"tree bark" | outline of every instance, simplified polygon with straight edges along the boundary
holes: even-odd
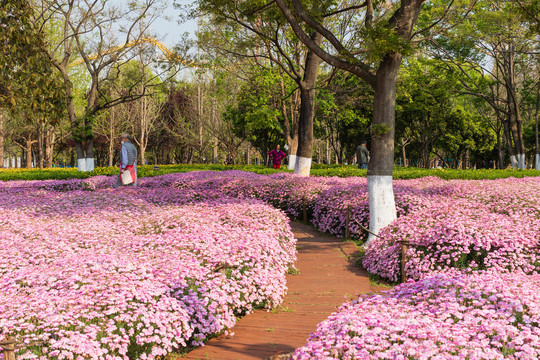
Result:
[[[403,144],[402,147],[402,155],[403,163],[403,167],[407,167],[407,163],[406,150],[406,145],[408,144]]]
[[[39,126],[38,133],[38,157],[37,162],[40,169],[42,170],[44,166],[44,138],[45,126],[43,118],[39,123],[38,128]]]
[[[315,113],[315,104],[316,84],[320,65],[323,60],[311,51],[309,51],[306,57],[304,77],[300,84],[300,111],[298,125],[298,147],[296,153],[296,160],[294,173],[303,176],[308,177],[310,173],[313,149],[313,121]],[[318,33],[312,34],[312,40],[320,46],[322,42],[322,35]]]
[[[4,149],[4,123],[5,119],[4,117],[4,113],[1,109],[0,112],[0,168],[4,168],[4,158],[5,154]]]
[[[359,60],[351,62],[340,56],[334,56],[327,52],[304,32],[298,20],[297,16],[319,33],[324,33],[325,37],[337,52],[341,55],[350,55],[350,49],[346,49],[333,34],[315,19],[307,14],[299,0],[291,0],[296,12],[294,14],[284,0],[274,0],[298,37],[308,48],[329,64],[354,74],[369,83],[375,90],[373,113],[372,155],[368,167],[368,183],[370,218],[370,235],[368,239],[368,243],[378,231],[393,221],[396,217],[396,210],[392,184],[393,158],[394,152],[395,112],[395,96],[397,72],[401,64],[402,55],[391,51],[385,55],[379,65],[374,75],[375,70],[370,68]],[[409,42],[424,0],[402,0],[399,7],[390,19],[388,24],[403,41]]]
[[[50,126],[48,126],[45,132],[45,167],[48,168],[52,168],[53,164],[53,153],[55,141],[55,135],[54,128]]]
[[[392,182],[394,147],[395,125],[395,104],[397,75],[402,59],[402,55],[398,53],[393,53],[387,55],[381,63],[377,72],[374,90],[373,119],[372,123],[371,154],[367,173],[369,197],[370,225],[370,233],[367,243],[369,243],[379,231],[397,218]]]
[[[505,76],[505,83],[507,107],[507,121],[510,138],[509,147],[513,149],[510,153],[511,157],[512,167],[516,169],[525,169],[525,151],[524,147],[522,123],[515,85],[515,47],[513,44],[509,44],[502,52],[503,63]]]
[[[31,169],[32,167],[32,146],[36,141],[34,140],[33,142],[31,139],[27,139],[29,140],[26,140],[26,145],[25,149],[26,153],[25,158],[26,156],[26,168]]]
[[[115,112],[115,107],[110,108],[109,127],[109,137],[108,158],[108,166],[111,167],[113,166],[114,158],[114,140],[115,136],[114,132]]]
[[[536,88],[536,110],[534,115],[535,121],[534,133],[536,144],[536,170],[540,170],[540,142],[538,136],[538,112],[540,109],[540,87]]]
[[[286,140],[288,147],[288,169],[292,171],[295,167],[298,144],[298,122],[295,117],[294,105],[292,103],[292,99],[290,102],[290,114],[288,114],[287,103],[285,99],[286,95],[284,81],[282,76],[280,81],[281,89],[281,110],[284,122],[284,129],[283,134]]]
[[[140,164],[143,165],[145,164],[145,158],[146,142],[147,142],[146,138],[147,134],[146,135],[147,125],[147,97],[143,96],[140,100],[141,104],[140,103],[141,108],[140,119],[140,140],[139,144]],[[144,74],[144,65],[142,70]]]

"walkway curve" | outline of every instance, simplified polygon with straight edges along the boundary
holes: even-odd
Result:
[[[300,273],[287,276],[288,293],[280,307],[272,311],[258,310],[244,317],[230,330],[234,335],[221,335],[208,341],[205,346],[197,348],[181,358],[169,357],[173,359],[237,360],[266,359],[271,356],[289,353],[304,345],[310,333],[316,329],[317,324],[324,320],[344,302],[358,294],[381,290],[370,284],[367,273],[354,265],[354,255],[357,251],[354,244],[316,231],[311,226],[296,222],[291,222],[291,227],[297,240],[298,258],[296,266]]]

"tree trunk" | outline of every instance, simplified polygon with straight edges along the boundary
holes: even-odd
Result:
[[[497,131],[497,145],[498,157],[499,169],[504,169],[504,153],[502,144],[501,139],[501,135],[500,131]]]
[[[382,228],[388,225],[397,218],[392,181],[394,148],[395,122],[395,106],[397,74],[402,60],[402,55],[394,53],[386,56],[380,65],[377,71],[374,89],[373,119],[372,123],[371,152],[367,175],[369,199],[370,225],[370,234],[366,243],[366,246]]]
[[[506,73],[505,83],[507,99],[508,122],[511,132],[514,148],[515,155],[512,159],[512,167],[519,169],[525,169],[525,152],[523,138],[522,120],[520,115],[519,106],[515,85],[515,46],[512,44],[508,46],[507,54],[503,54],[503,56]]]
[[[114,137],[115,139],[114,132],[115,111],[115,107],[110,108],[109,129],[109,138],[108,157],[109,159],[108,166],[111,167],[113,166],[114,158]]]
[[[41,170],[44,168],[44,155],[45,125],[44,119],[39,120],[38,131],[38,157],[37,161],[38,165]]]
[[[536,154],[536,164],[535,169],[539,171],[540,171],[540,151],[539,130],[539,121],[540,99],[540,86],[537,90],[536,108],[535,115],[535,132]]]
[[[26,154],[26,168],[31,169],[32,167],[32,145],[35,141],[30,140],[26,140],[26,148],[25,146]]]
[[[326,164],[330,164],[331,162],[331,151],[329,138],[327,132],[326,143]]]
[[[145,145],[146,141],[147,117],[147,97],[143,96],[141,99],[141,103],[140,126],[140,141],[139,146],[140,162],[141,166],[145,164],[145,151],[146,147]],[[144,66],[143,71],[144,73]]]
[[[315,111],[315,102],[316,84],[320,65],[322,60],[311,51],[309,51],[306,58],[304,78],[300,85],[300,111],[298,125],[298,146],[296,156],[295,168],[294,173],[303,176],[308,177],[310,173],[313,149],[313,122]],[[311,37],[319,46],[322,42],[322,34],[316,33]]]
[[[288,146],[288,169],[292,171],[295,167],[296,161],[296,157],[298,146],[298,124],[295,120],[295,116],[294,107],[291,100],[290,112],[290,116],[287,112],[287,104],[284,99],[286,96],[284,81],[282,76],[280,81],[281,89],[281,95],[283,99],[281,101],[281,110],[283,118],[284,124],[284,129],[283,134]]]
[[[214,130],[215,134],[217,134],[218,129],[215,105],[215,100],[216,99],[212,98],[211,103],[211,118],[212,116],[211,122],[214,128]],[[216,164],[218,163],[218,150],[219,140],[217,136],[218,135],[214,135],[213,142],[213,163]]]
[[[249,143],[247,144],[246,155],[246,163],[247,165],[251,165],[252,161],[251,147]]]
[[[52,168],[53,164],[53,154],[55,139],[55,135],[54,128],[50,126],[46,128],[45,137],[45,167],[48,168]]]
[[[407,163],[406,150],[406,144],[405,144],[403,145],[402,146],[402,155],[403,163],[403,167],[407,167]]]
[[[202,111],[202,91],[200,82],[199,78],[197,85],[197,105],[198,127],[198,137],[199,135],[198,141],[199,163],[203,163],[203,134]]]
[[[4,134],[4,113],[1,109],[0,112],[0,168],[4,168]],[[8,166],[9,168],[9,163]]]

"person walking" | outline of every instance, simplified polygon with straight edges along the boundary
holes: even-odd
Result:
[[[356,150],[357,155],[358,167],[360,169],[367,169],[367,165],[369,160],[369,152],[367,148],[367,143],[366,141],[362,141],[361,145],[358,146]]]
[[[121,136],[121,141],[122,145],[120,154],[119,171],[119,175],[116,182],[115,187],[116,188],[123,184],[121,179],[122,175],[125,171],[130,171],[134,176],[133,183],[127,186],[137,186],[137,166],[136,162],[137,156],[137,150],[135,146],[131,141],[131,136],[127,133],[123,133]]]
[[[274,169],[280,169],[282,159],[286,158],[286,154],[282,151],[280,149],[280,145],[278,144],[275,149],[272,150],[267,153],[270,157],[272,161],[272,165]]]

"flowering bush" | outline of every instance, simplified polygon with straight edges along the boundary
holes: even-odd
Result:
[[[367,248],[363,264],[369,272],[396,282],[399,276],[400,245],[403,241],[409,244],[407,255],[406,273],[409,278],[419,279],[436,271],[458,269],[467,271],[489,269],[500,271],[521,271],[528,274],[540,273],[540,206],[540,182],[532,178],[468,182],[456,181],[449,183],[454,189],[451,196],[440,194],[424,204],[398,218],[395,222],[381,231],[380,237],[373,240]]]
[[[83,180],[24,182],[5,183],[0,186],[0,319],[0,337],[12,335],[27,342],[40,340],[44,345],[35,345],[18,351],[18,359],[152,359],[188,345],[199,345],[207,336],[233,326],[237,316],[249,312],[255,307],[272,307],[280,303],[286,291],[285,274],[296,257],[295,242],[284,214],[255,200],[239,200],[221,196],[207,195],[155,185],[136,189],[102,189],[112,184],[112,178],[99,177]]]
[[[349,231],[354,237],[362,238],[369,223],[367,185],[365,178],[305,178],[283,173],[263,175],[234,170],[222,172],[201,171],[139,179],[139,189],[109,190],[115,178],[103,176],[72,180],[16,181],[0,184],[0,207],[3,214],[0,224],[0,287],[7,290],[0,295],[0,330],[29,340],[40,339],[47,343],[43,350],[31,347],[19,358],[97,358],[106,353],[112,359],[133,358],[150,359],[188,343],[198,344],[207,336],[233,325],[236,315],[251,311],[254,306],[271,306],[280,302],[285,290],[284,274],[295,257],[294,243],[284,213],[270,209],[259,201],[271,204],[291,216],[301,216],[304,205],[316,228],[341,236],[345,233],[347,212],[350,208]],[[363,263],[369,272],[397,282],[402,241],[409,244],[406,274],[419,282],[403,284],[385,296],[369,297],[346,305],[321,326],[305,347],[296,353],[297,358],[420,358],[425,352],[425,358],[449,358],[490,359],[506,358],[527,359],[538,356],[538,297],[529,291],[539,286],[540,258],[540,183],[535,178],[470,181],[427,178],[393,182],[399,218],[368,245]],[[430,328],[439,338],[426,336]],[[515,332],[525,337],[511,340]]]
[[[479,270],[483,269],[516,270],[532,273],[540,271],[540,199],[537,195],[540,191],[540,182],[535,178],[470,181],[453,180],[449,181],[430,177],[421,179],[393,181],[398,217],[396,222],[381,231],[381,237],[372,241],[366,250],[363,264],[369,272],[392,281],[398,281],[400,269],[400,243],[409,242],[408,260],[405,271],[410,278],[418,279],[435,271],[457,269]],[[351,211],[348,225],[351,236],[360,239],[365,238],[369,224],[367,182],[365,178],[303,178],[288,174],[261,175],[239,171],[221,172],[194,172],[186,174],[173,174],[151,179],[142,179],[143,186],[154,186],[160,181],[183,191],[193,191],[194,196],[211,196],[218,198],[224,194],[239,199],[259,199],[282,209],[291,216],[299,217],[304,203],[314,225],[320,230],[339,236],[345,235],[347,211]]]
[[[504,274],[482,272],[471,275],[438,275],[415,282],[405,283],[382,295],[364,296],[355,301],[345,304],[335,313],[319,325],[316,331],[311,334],[306,345],[298,349],[292,358],[297,360],[310,359],[443,359],[495,360],[502,359],[538,359],[540,355],[540,275]]]

